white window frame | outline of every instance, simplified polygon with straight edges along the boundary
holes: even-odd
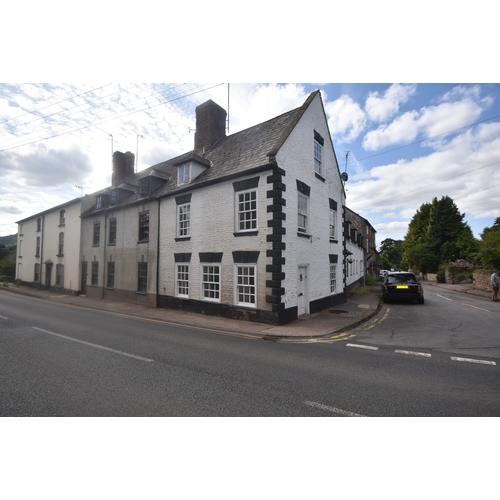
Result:
[[[200,298],[204,301],[220,303],[221,301],[221,294],[222,290],[221,285],[221,263],[200,263]],[[216,282],[205,278],[211,276],[219,278]],[[209,297],[213,291],[214,297]]]
[[[183,165],[178,166],[178,180],[177,185],[182,185],[191,182],[191,164],[187,164]]]
[[[299,192],[298,195],[298,230],[300,233],[309,234],[309,197]],[[304,225],[301,224],[301,217],[303,217],[305,221]],[[301,200],[304,202],[301,204]]]
[[[252,308],[257,308],[257,268],[256,264],[239,263],[234,265],[234,299],[235,305]],[[253,284],[240,282],[241,277],[243,282],[247,278],[253,280]],[[244,269],[248,270],[252,270],[252,275],[248,274],[244,274]],[[242,296],[246,296],[250,299],[249,301],[241,300]]]
[[[235,192],[235,219],[236,225],[235,232],[242,232],[257,231],[258,215],[258,196],[257,189],[249,189]],[[252,195],[252,194],[256,195],[254,200],[248,200],[244,199],[240,202],[240,196]],[[244,205],[248,203],[255,203],[255,207],[253,210],[251,206],[248,210]],[[245,227],[249,221],[253,227],[246,228],[248,227],[241,228],[240,225],[242,221]],[[250,218],[248,219],[244,218],[241,222],[240,216],[244,214],[250,214]],[[255,216],[252,218],[252,212],[255,212]],[[241,208],[243,204],[243,211]]]
[[[191,203],[186,203],[177,206],[177,228],[176,232],[178,238],[187,237],[185,238],[192,236],[190,231],[191,227]],[[187,217],[183,221],[182,216],[186,215],[186,212],[180,213],[187,208]]]
[[[315,171],[318,175],[323,176],[323,163],[322,159],[323,147],[319,142],[315,140],[314,143],[314,167]]]
[[[190,265],[187,263],[180,263],[176,264],[175,271],[175,297],[189,298],[189,281]]]
[[[330,264],[330,293],[332,294],[336,293],[336,264]]]
[[[332,209],[330,209],[329,235],[331,240],[336,240],[337,238],[336,239],[337,223],[336,225],[337,214],[336,210]]]

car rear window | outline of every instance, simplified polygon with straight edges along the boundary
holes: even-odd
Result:
[[[410,274],[405,274],[403,275],[389,275],[387,279],[389,284],[390,283],[394,283],[392,284],[401,283],[417,283],[416,277],[414,275]]]

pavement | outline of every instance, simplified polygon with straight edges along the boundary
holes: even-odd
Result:
[[[349,331],[376,315],[381,307],[379,298],[381,286],[361,287],[348,295],[348,302],[304,317],[287,325],[277,326],[254,322],[236,320],[163,308],[158,308],[91,298],[84,296],[63,295],[56,293],[3,282],[0,286],[0,292],[20,294],[38,299],[115,314],[151,320],[162,321],[166,323],[214,330],[235,332],[272,341],[294,340],[330,337]],[[458,292],[479,296],[490,299],[492,293],[474,289],[472,284],[452,285],[429,282],[423,282],[424,286],[438,287]]]

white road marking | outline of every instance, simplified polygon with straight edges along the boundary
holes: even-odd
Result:
[[[400,350],[395,350],[395,353],[399,353],[404,354],[413,355],[426,357],[430,357],[433,356],[429,353],[425,353],[412,351]]]
[[[344,410],[329,406],[314,402],[310,401],[303,401],[306,405],[324,410],[341,415],[351,417],[365,417],[365,415],[363,415]]]
[[[348,347],[352,347],[365,349],[372,350],[377,350],[380,348],[378,347],[365,345],[355,344],[351,344],[349,343],[345,345]]]
[[[0,319],[8,320],[9,318],[2,316],[0,316]]]
[[[474,359],[464,358],[455,357],[451,357],[451,360],[465,362],[477,363],[482,364],[492,365],[496,365],[496,362],[483,360]]]
[[[474,306],[469,304],[463,303],[462,304],[462,305],[473,308],[489,312],[491,312],[490,310]]]
[[[113,349],[95,344],[80,340],[76,339],[63,335],[52,332],[36,327],[31,327],[38,331],[69,340],[89,346],[104,350],[125,356],[140,360],[147,362],[153,362],[154,360],[135,355]]]
[[[451,301],[453,300],[451,299],[438,294],[435,295],[446,300]]]

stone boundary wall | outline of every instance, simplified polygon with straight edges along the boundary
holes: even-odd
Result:
[[[477,270],[473,272],[473,278],[474,288],[478,290],[491,291],[490,278],[492,271]]]

